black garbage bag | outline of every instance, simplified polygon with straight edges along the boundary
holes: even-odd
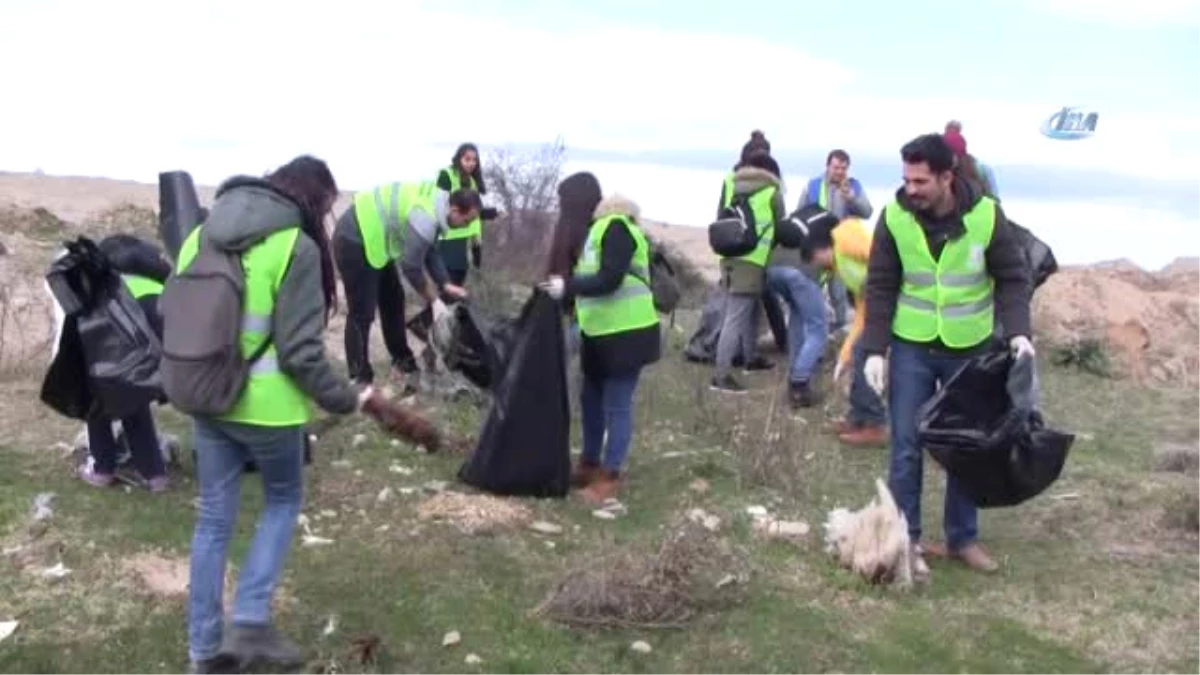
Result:
[[[159,173],[159,234],[172,259],[177,259],[180,247],[191,231],[205,219],[207,213],[200,206],[199,201],[192,177],[185,171],[172,171]]]
[[[450,342],[443,352],[443,359],[448,369],[460,373],[468,380],[480,388],[490,390],[498,383],[508,361],[517,320],[491,319],[465,301],[455,306]]]
[[[458,476],[465,484],[499,495],[546,497],[563,497],[568,493],[570,476],[569,431],[570,420],[566,371],[566,347],[562,327],[563,313],[559,303],[540,290],[535,290],[516,323],[510,357],[496,386],[491,408],[472,457],[461,466]]]
[[[40,400],[52,409],[66,417],[78,420],[87,420],[92,410],[93,400],[87,381],[87,365],[76,319],[72,316],[66,316],[56,353],[43,379],[40,394]]]
[[[86,385],[92,399],[89,413],[112,419],[128,416],[154,401],[164,399],[159,372],[162,345],[141,307],[128,291],[117,272],[93,241],[80,236],[76,241],[64,243],[67,254],[53,262],[46,277],[51,290],[69,320],[74,320],[86,365]]]
[[[981,508],[1015,506],[1041,493],[1059,477],[1074,439],[1073,435],[1047,428],[1041,414],[1033,406],[1033,376],[1034,362],[1032,358],[1014,359],[1008,350],[998,350],[976,357],[946,383],[919,413],[918,433],[921,444]]]

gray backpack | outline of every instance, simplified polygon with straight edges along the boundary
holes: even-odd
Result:
[[[243,356],[241,346],[245,277],[240,253],[217,248],[202,233],[197,254],[187,269],[170,277],[159,300],[163,320],[163,332],[161,369],[163,388],[172,405],[188,415],[216,416],[228,413],[237,403],[248,380],[251,367],[261,358],[272,342],[270,335],[248,359]]]

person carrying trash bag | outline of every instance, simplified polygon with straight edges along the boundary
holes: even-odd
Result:
[[[379,393],[338,376],[324,350],[323,333],[337,292],[333,262],[323,221],[339,193],[326,163],[311,156],[299,156],[262,179],[245,176],[231,178],[218,188],[208,219],[191,232],[180,248],[176,273],[168,281],[160,301],[164,328],[163,383],[171,404],[193,417],[199,495],[190,566],[189,649],[193,672],[214,672],[266,661],[294,668],[305,661],[301,649],[277,631],[271,620],[271,600],[286,561],[302,502],[305,430],[312,402],[335,415],[362,411],[382,420],[394,406]],[[253,459],[263,480],[264,510],[239,577],[230,626],[223,631],[223,594],[227,555],[239,509],[240,480],[247,459]]]
[[[642,370],[661,358],[661,327],[649,283],[650,249],[638,222],[640,211],[635,203],[616,194],[602,200],[596,207],[584,245],[569,281],[560,275],[552,275],[538,286],[553,298],[573,300],[581,338],[580,358],[583,382],[580,394],[583,450],[572,476],[572,484],[580,490],[580,496],[589,504],[600,504],[616,495],[620,487],[633,434],[634,396]]]
[[[338,218],[334,233],[334,252],[344,288],[348,309],[344,340],[350,377],[360,384],[372,384],[374,377],[368,351],[370,329],[378,310],[386,346],[392,361],[393,377],[400,380],[418,372],[418,365],[408,344],[404,315],[405,297],[397,266],[414,289],[421,293],[431,306],[434,321],[440,319],[449,310],[441,298],[462,299],[468,294],[461,286],[451,283],[436,246],[439,235],[447,230],[467,227],[480,213],[480,198],[477,192],[466,188],[451,192],[440,190],[431,182],[394,182],[356,193],[353,205]],[[426,281],[426,270],[433,282]]]
[[[476,218],[463,227],[447,229],[441,233],[438,242],[438,250],[451,283],[461,286],[465,285],[469,267],[480,269],[482,262],[482,222],[496,219],[499,214],[495,208],[481,208]],[[482,195],[486,193],[478,147],[472,143],[464,143],[456,149],[450,165],[440,170],[436,180],[436,187],[448,193],[453,193],[465,187]]]
[[[923,455],[917,431],[919,409],[972,358],[991,348],[994,324],[999,322],[1006,331],[1005,341],[1017,358],[1034,356],[1030,325],[1031,274],[1018,239],[999,205],[954,173],[954,153],[940,134],[927,134],[910,141],[902,149],[904,185],[881,213],[873,238],[866,285],[865,380],[881,396],[886,386],[891,417],[891,455],[888,485],[907,520],[918,572],[926,570],[923,554],[954,557],[976,571],[995,572],[999,567],[978,542],[977,507],[953,476],[948,476],[944,511],[945,545],[920,546]]]

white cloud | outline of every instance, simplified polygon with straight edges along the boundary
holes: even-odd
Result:
[[[362,187],[379,181],[431,176],[449,157],[436,143],[472,140],[483,144],[541,142],[563,133],[569,147],[617,151],[728,147],[732,160],[752,127],[764,128],[775,147],[821,151],[840,145],[855,155],[898,155],[900,145],[921,132],[938,131],[949,117],[963,120],[972,151],[989,163],[1111,168],[1140,175],[1200,178],[1200,124],[1194,111],[1102,110],[1097,136],[1078,142],[1049,141],[1037,132],[1042,121],[1065,102],[996,100],[919,91],[911,98],[873,97],[865,74],[794,48],[736,36],[646,30],[587,23],[548,30],[453,12],[446,3],[345,1],[339,6],[264,0],[253,2],[168,3],[151,0],[110,0],[106,2],[48,1],[0,8],[0,62],[19,65],[6,70],[6,105],[0,108],[0,143],[3,167],[152,179],[159,170],[187,167],[206,183],[236,172],[260,172],[304,151],[328,158],[343,186]],[[721,172],[682,171],[647,165],[589,163],[604,181],[640,196],[649,214],[675,221],[704,222],[714,210]],[[1138,12],[1183,12],[1164,0],[1138,3]],[[1094,12],[1110,11],[1116,0],[1103,0]],[[801,86],[816,74],[820,88]]]

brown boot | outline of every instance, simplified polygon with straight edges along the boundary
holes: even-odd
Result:
[[[844,418],[839,418],[828,421],[822,428],[823,433],[839,436],[855,430],[855,428],[849,421]]]
[[[972,543],[956,551],[949,551],[944,544],[937,543],[924,546],[925,553],[931,557],[957,559],[972,570],[987,574],[996,572],[1000,567],[978,543]]]
[[[878,447],[885,446],[888,441],[888,435],[886,427],[882,426],[864,426],[839,434],[839,439],[842,443],[853,446],[862,447]]]
[[[571,474],[570,481],[571,487],[578,489],[586,487],[592,483],[599,475],[601,471],[600,465],[591,463],[580,459],[576,464]]]
[[[598,471],[596,476],[589,485],[580,491],[580,497],[587,503],[594,506],[600,506],[610,499],[614,498],[621,485],[621,477],[619,473],[608,471]]]

